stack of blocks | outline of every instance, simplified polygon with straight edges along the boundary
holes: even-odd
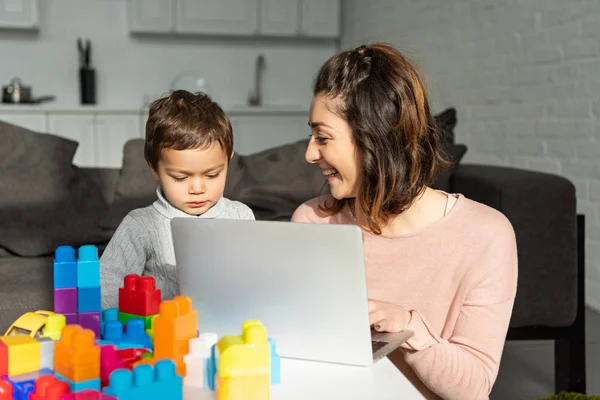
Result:
[[[242,327],[242,335],[223,336],[217,343],[215,352],[216,356],[215,392],[218,400],[246,399],[251,400],[268,400],[270,395],[271,354],[270,345],[267,339],[266,330],[260,321],[254,320],[247,320]]]
[[[75,257],[75,249],[70,246],[61,246],[56,249],[54,264],[54,312],[65,315],[67,324],[79,324],[84,328],[92,330],[98,339],[100,335],[101,292],[100,287],[100,264],[97,247],[92,245],[83,245],[78,250],[78,258]]]
[[[88,329],[84,329],[78,325],[67,325],[63,330],[60,339],[55,343],[54,366],[54,372],[57,377],[69,384],[71,391],[77,391],[87,389],[91,389],[100,390],[100,371],[101,361],[100,354],[101,348],[95,343],[94,332]]]
[[[145,329],[150,329],[153,317],[158,314],[161,301],[161,291],[155,287],[155,279],[150,276],[145,276],[141,277],[136,274],[125,275],[123,287],[119,289],[118,314],[118,318],[125,326],[130,319],[139,319],[143,320]]]

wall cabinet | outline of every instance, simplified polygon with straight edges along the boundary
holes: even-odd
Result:
[[[129,0],[128,13],[130,32],[138,34],[187,34],[223,36],[227,35],[246,36],[274,36],[336,38],[340,36],[341,0]]]
[[[29,29],[34,30],[38,29],[38,16],[39,12],[38,7],[38,0],[0,0],[0,28],[19,29]]]
[[[139,33],[166,33],[174,31],[174,0],[130,0],[128,3],[128,14],[129,28],[130,32]]]

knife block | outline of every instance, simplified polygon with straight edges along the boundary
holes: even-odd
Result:
[[[80,94],[81,104],[96,104],[96,83],[95,70],[92,68],[80,68],[79,72],[80,86]]]

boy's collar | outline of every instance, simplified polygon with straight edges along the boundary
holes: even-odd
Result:
[[[164,193],[159,185],[156,190],[157,200],[153,204],[154,207],[160,214],[169,219],[177,217],[194,218],[204,218],[208,219],[217,218],[224,212],[224,201],[222,196],[217,203],[203,214],[197,216],[188,214],[180,210],[171,204],[164,195]]]

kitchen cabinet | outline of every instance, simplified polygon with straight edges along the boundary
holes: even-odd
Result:
[[[178,34],[195,35],[231,36],[300,37],[310,37],[328,39],[338,38],[341,33],[341,0],[129,0],[129,29],[132,34],[159,34],[174,35]]]
[[[140,124],[140,118],[136,115],[101,115],[95,115],[94,122],[94,131],[95,145],[96,165],[111,168],[119,168],[122,166],[123,152],[123,148],[126,142],[131,139],[144,137]]]
[[[166,33],[174,31],[174,16],[175,0],[129,0],[128,5],[128,10],[129,30],[133,33]]]
[[[300,13],[300,30],[302,35],[312,37],[324,37],[334,38],[340,36],[341,32],[341,0],[300,0],[302,5]]]
[[[0,113],[0,120],[14,125],[21,126],[28,129],[36,132],[45,133],[47,128],[47,118],[45,113],[41,112],[30,113],[12,112],[7,113]]]
[[[38,29],[38,16],[39,12],[38,7],[38,0],[0,0],[0,28],[19,29],[27,29],[34,30]]]
[[[299,34],[299,14],[300,0],[260,0],[260,24],[259,33],[264,35],[285,36],[291,36]]]
[[[176,16],[175,29],[177,33],[198,34],[227,35],[249,35],[257,33],[258,25],[258,0],[176,0]]]
[[[97,165],[96,161],[94,133],[94,118],[93,114],[50,114],[48,118],[48,123],[47,132],[58,136],[73,140],[79,143],[73,162],[76,165],[80,167],[92,167]]]

